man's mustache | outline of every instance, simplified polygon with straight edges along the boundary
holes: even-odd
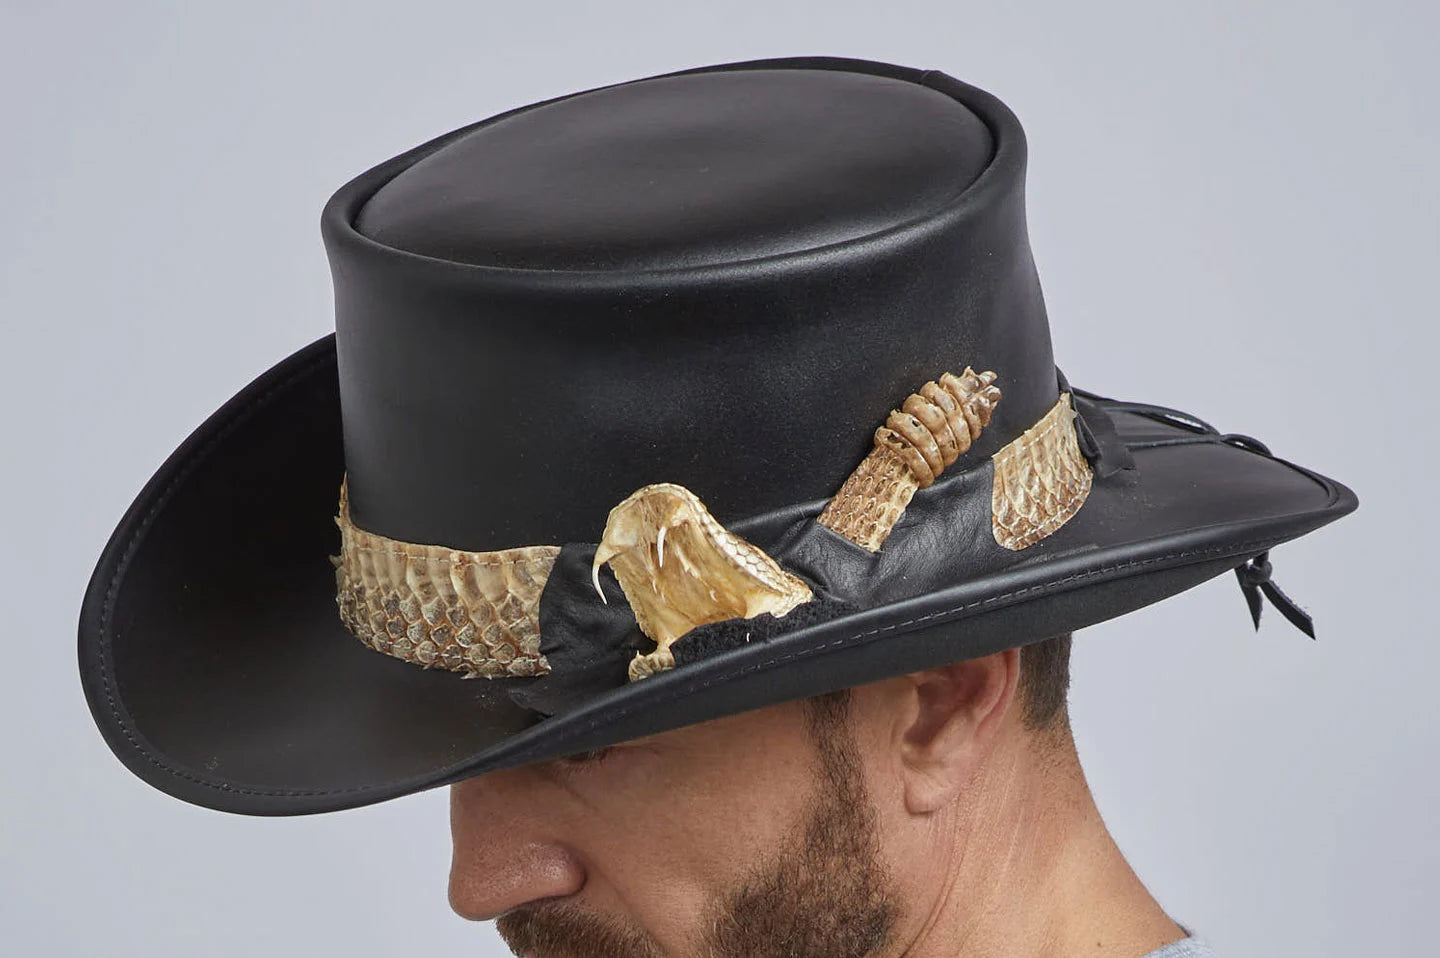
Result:
[[[664,953],[649,936],[583,910],[569,902],[556,900],[538,902],[518,907],[497,918],[495,922],[497,932],[514,953],[525,958],[664,958]]]

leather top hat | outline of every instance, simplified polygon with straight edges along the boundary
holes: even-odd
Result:
[[[94,717],[114,752],[141,779],[188,802],[244,814],[299,814],[351,807],[737,712],[1020,646],[1131,611],[1234,569],[1258,623],[1264,597],[1307,632],[1310,619],[1269,581],[1267,551],[1357,508],[1347,487],[1176,409],[1108,399],[1071,385],[1057,367],[1024,219],[1025,138],[1016,117],[994,97],[941,73],[855,60],[808,58],[730,64],[624,83],[527,106],[446,134],[359,176],[330,199],[321,222],[334,277],[337,329],[270,368],[198,427],[145,486],[105,547],[84,600],[79,629],[80,672]]]

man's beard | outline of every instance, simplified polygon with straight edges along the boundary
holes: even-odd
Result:
[[[682,958],[861,958],[879,953],[888,943],[901,906],[880,859],[876,817],[862,779],[858,752],[845,726],[849,700],[824,697],[805,704],[821,764],[816,791],[793,838],[709,908],[701,923],[705,937]],[[666,954],[649,934],[592,914],[561,900],[519,907],[496,919],[496,930],[515,954],[536,958],[663,958]]]

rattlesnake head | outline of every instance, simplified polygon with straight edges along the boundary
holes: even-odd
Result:
[[[778,617],[814,597],[805,582],[782,569],[765,551],[726,530],[691,491],[673,482],[643,486],[611,510],[591,568],[597,592],[605,599],[599,583],[599,567],[609,562],[643,633],[658,643],[655,652],[636,656],[629,669],[632,681],[673,665],[672,642],[698,625],[740,617],[749,618],[766,611]]]

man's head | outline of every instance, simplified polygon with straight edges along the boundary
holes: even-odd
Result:
[[[995,801],[982,770],[999,753],[1039,769],[1056,768],[1055,755],[1070,753],[1066,698],[1070,636],[1064,635],[1025,648],[666,732],[586,756],[480,776],[453,787],[451,905],[466,918],[497,918],[497,929],[514,951],[537,958],[682,955],[888,956],[914,940],[935,910],[943,856],[929,854],[938,834],[982,828]]]

